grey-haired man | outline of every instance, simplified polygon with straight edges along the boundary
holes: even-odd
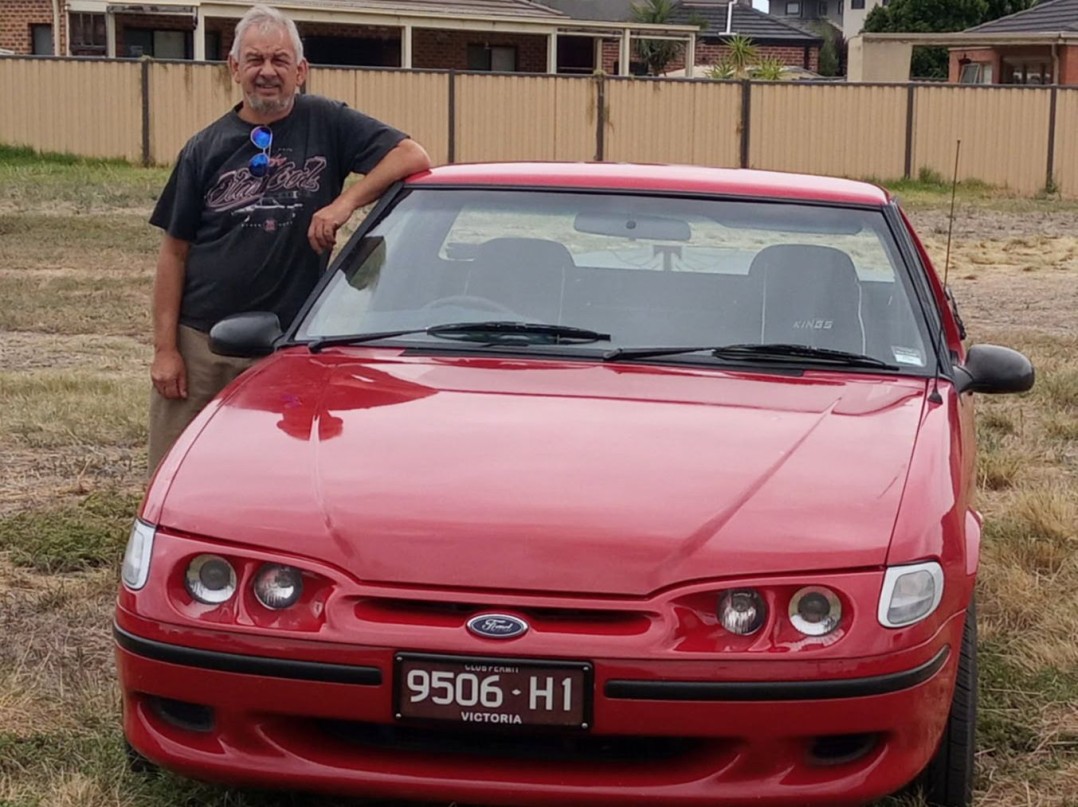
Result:
[[[217,356],[208,349],[208,331],[222,317],[248,310],[272,310],[287,328],[325,269],[339,230],[357,209],[377,199],[393,182],[431,166],[426,151],[402,132],[333,100],[299,93],[309,71],[295,22],[269,6],[256,5],[239,21],[228,61],[233,78],[243,89],[243,102],[188,140],[149,221],[164,230],[153,290],[154,355],[151,368],[149,467],[151,474],[176,438],[201,409],[251,362]],[[342,190],[349,173],[364,175],[347,189]]]

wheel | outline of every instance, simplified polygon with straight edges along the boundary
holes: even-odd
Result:
[[[922,774],[919,783],[929,807],[969,807],[972,803],[974,777],[975,731],[976,727],[978,670],[977,665],[977,628],[975,602],[971,601],[967,613],[959,659],[955,688],[948,719],[939,748]]]
[[[448,307],[471,308],[509,316],[516,321],[520,319],[519,314],[506,306],[488,298],[465,294],[458,294],[435,300],[423,306],[424,310],[435,310]]]

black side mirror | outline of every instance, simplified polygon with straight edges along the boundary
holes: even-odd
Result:
[[[1023,392],[1031,389],[1034,383],[1035,372],[1032,364],[1026,356],[1009,348],[993,345],[974,345],[968,350],[965,365],[955,366],[955,388],[959,393],[970,392],[997,394]]]
[[[274,351],[277,342],[283,334],[278,316],[269,312],[246,312],[227,317],[219,321],[211,328],[209,336],[211,352],[220,355],[247,358],[254,358],[268,355]]]

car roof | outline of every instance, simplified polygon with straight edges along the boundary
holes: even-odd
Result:
[[[833,177],[759,170],[719,168],[685,165],[578,162],[488,162],[439,166],[409,178],[408,185],[470,185],[585,188],[607,190],[636,190],[715,194],[729,196],[846,203],[875,206],[887,205],[891,198],[887,191],[870,183]]]

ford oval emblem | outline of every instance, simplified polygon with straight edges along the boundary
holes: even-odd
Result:
[[[514,638],[522,635],[530,628],[525,621],[516,617],[500,614],[484,614],[471,618],[467,623],[468,630],[474,634],[483,638],[504,639]]]

